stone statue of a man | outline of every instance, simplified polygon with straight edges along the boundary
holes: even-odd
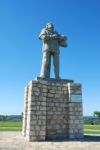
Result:
[[[62,35],[61,35],[54,30],[54,25],[52,23],[48,23],[46,26],[46,28],[43,28],[39,36],[39,39],[42,40],[43,40],[43,54],[42,63],[40,77],[46,78],[50,78],[50,72],[51,60],[51,56],[53,56],[53,62],[54,66],[55,78],[59,79],[60,78],[59,75],[59,48],[60,46],[65,47],[67,47],[66,38],[67,40],[66,36]]]

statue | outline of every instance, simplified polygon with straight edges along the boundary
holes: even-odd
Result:
[[[61,35],[57,32],[54,29],[54,25],[52,23],[48,23],[46,26],[46,28],[43,28],[39,36],[39,39],[43,41],[43,50],[42,48],[43,54],[42,63],[40,77],[45,78],[50,78],[50,70],[51,62],[51,58],[53,55],[53,60],[54,68],[55,78],[59,79],[60,78],[59,75],[59,52],[60,54],[59,48],[60,46],[65,47],[67,47],[67,42],[66,44],[67,37],[63,35]]]

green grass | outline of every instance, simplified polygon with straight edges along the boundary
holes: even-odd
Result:
[[[22,129],[22,122],[0,122],[0,131],[21,131]]]
[[[100,131],[92,131],[84,130],[84,134],[100,134]]]
[[[96,130],[100,130],[100,125],[84,125],[84,128],[87,129]]]
[[[87,134],[100,134],[100,125],[84,125],[84,133]]]
[[[0,126],[0,131],[21,131],[23,129],[21,128],[9,128],[11,127],[1,128]]]
[[[22,126],[22,122],[0,122],[0,127],[21,127]]]
[[[21,131],[22,129],[22,122],[0,122],[0,131]],[[100,125],[84,125],[84,134],[100,134]]]

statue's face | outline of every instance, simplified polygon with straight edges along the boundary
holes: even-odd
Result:
[[[47,27],[48,31],[52,31],[50,32],[54,31],[54,27],[53,24],[48,24]]]
[[[53,32],[54,30],[54,28],[48,28],[48,32],[49,31]]]

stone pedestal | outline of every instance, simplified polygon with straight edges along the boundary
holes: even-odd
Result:
[[[29,82],[29,83],[25,88],[24,105],[23,126],[23,130],[22,132],[25,137],[30,141],[42,141],[50,139],[54,139],[77,138],[82,138],[83,136],[83,123],[82,102],[82,95],[81,84],[74,83],[74,81],[72,80],[68,80],[58,79],[60,80],[54,79],[45,79],[38,77],[37,80],[33,80]]]

